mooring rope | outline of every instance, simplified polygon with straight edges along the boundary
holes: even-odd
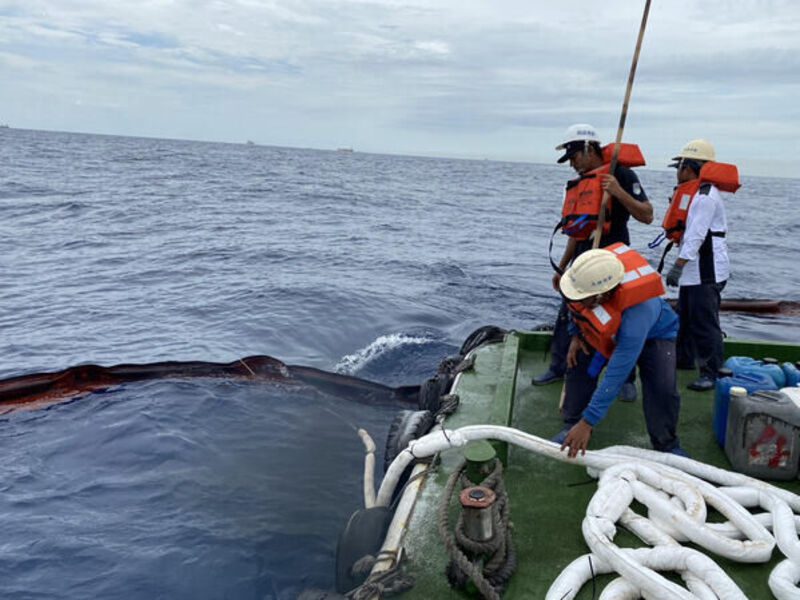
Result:
[[[496,495],[496,500],[491,509],[494,537],[484,542],[471,539],[465,534],[463,511],[459,516],[454,531],[450,532],[449,509],[455,488],[459,483],[462,489],[476,485],[465,476],[466,462],[453,472],[449,479],[439,507],[438,520],[438,529],[452,562],[448,568],[448,576],[455,587],[464,588],[468,580],[472,580],[486,598],[499,598],[516,567],[516,554],[511,541],[508,497],[502,476],[503,470],[501,461],[496,460],[492,471],[479,485],[493,490]]]

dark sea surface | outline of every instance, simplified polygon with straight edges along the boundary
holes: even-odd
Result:
[[[558,306],[545,253],[570,169],[564,166],[406,157],[257,146],[43,132],[0,129],[0,377],[61,369],[78,364],[196,360],[230,362],[253,353],[395,385],[419,383],[477,327],[489,323],[520,330],[552,322]],[[5,598],[295,598],[303,588],[332,588],[335,540],[350,513],[361,505],[362,447],[355,428],[365,427],[381,449],[391,420],[401,405],[372,405],[284,387],[222,380],[169,380],[125,385],[44,410],[18,413],[0,420],[0,449],[5,457],[0,500],[0,580]],[[800,250],[800,180],[744,177],[742,190],[727,204],[733,275],[723,297],[800,300],[796,283]],[[723,329],[732,337],[800,342],[800,318],[723,314]],[[661,219],[674,182],[674,172],[642,170],[639,175]],[[632,244],[656,261],[660,250],[645,250],[659,228],[631,223]]]

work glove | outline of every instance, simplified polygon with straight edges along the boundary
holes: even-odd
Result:
[[[677,287],[679,284],[679,282],[683,268],[684,267],[676,262],[672,266],[666,275],[665,279],[668,286],[673,287]]]

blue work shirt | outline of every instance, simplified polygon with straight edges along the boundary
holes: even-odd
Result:
[[[616,346],[608,363],[604,377],[597,387],[582,416],[585,421],[594,427],[604,418],[638,360],[646,341],[651,339],[676,340],[680,321],[677,315],[663,298],[654,298],[627,309],[622,313],[621,324],[615,338]]]

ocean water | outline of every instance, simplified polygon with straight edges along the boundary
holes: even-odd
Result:
[[[551,323],[558,306],[546,250],[569,169],[564,166],[406,157],[259,146],[12,130],[0,131],[0,377],[60,369],[77,364],[199,360],[227,362],[252,354],[269,354],[285,361],[359,376],[391,385],[418,384],[474,329],[488,323],[520,329]],[[364,426],[381,446],[398,405],[372,405],[279,386],[215,380],[134,383],[39,411],[19,413],[0,420],[0,450],[5,456],[0,501],[0,580],[7,598],[294,598],[305,587],[331,588],[336,537],[351,512],[360,506],[363,452],[355,429]],[[795,282],[800,244],[800,180],[743,177],[744,188],[727,204],[733,274],[724,297],[800,300]],[[733,337],[799,342],[799,317],[723,314],[723,329]],[[674,172],[642,169],[640,177],[661,218],[674,182]],[[640,250],[658,233],[657,227],[631,223],[632,244]]]

